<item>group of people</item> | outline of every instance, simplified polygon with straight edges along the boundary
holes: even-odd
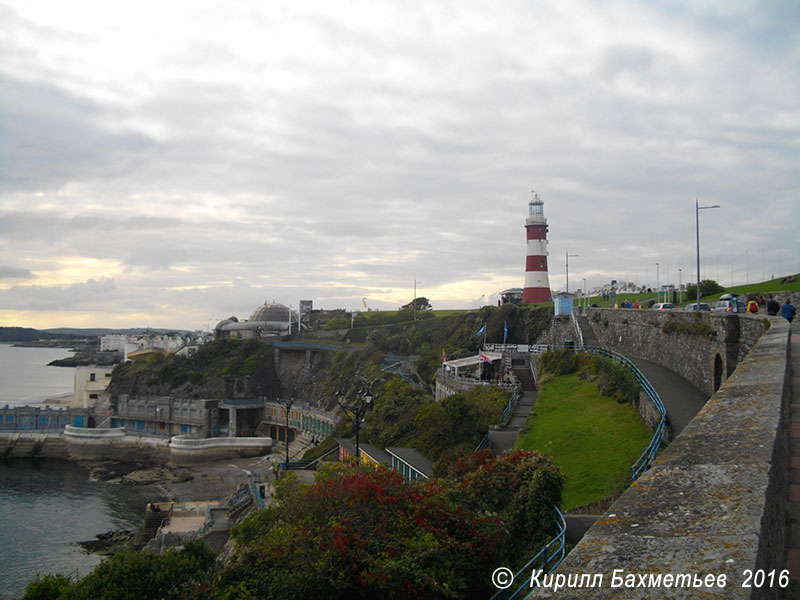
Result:
[[[796,313],[796,309],[791,303],[787,296],[782,307],[774,298],[771,294],[766,302],[761,295],[756,298],[749,300],[747,304],[747,313],[752,314],[758,314],[759,310],[759,306],[766,306],[767,315],[772,316],[777,316],[779,312],[783,318],[787,319],[791,323]]]

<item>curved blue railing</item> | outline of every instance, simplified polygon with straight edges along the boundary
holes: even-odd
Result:
[[[656,391],[638,367],[625,356],[607,348],[594,346],[586,346],[584,351],[604,356],[621,364],[631,370],[641,387],[653,404],[661,416],[650,443],[637,460],[632,466],[632,481],[636,480],[642,472],[648,469],[655,458],[666,433],[666,410],[660,397]]]
[[[539,552],[523,567],[513,576],[513,582],[508,588],[500,590],[492,596],[490,600],[511,600],[517,597],[521,592],[530,590],[534,573],[542,571],[547,574],[552,573],[565,557],[565,543],[566,523],[562,512],[554,506],[557,515],[556,536],[543,546]]]

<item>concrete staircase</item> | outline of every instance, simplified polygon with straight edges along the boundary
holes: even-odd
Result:
[[[575,315],[582,334],[585,347],[586,346],[597,346],[598,344],[593,332],[589,319],[584,315]]]
[[[489,430],[489,444],[498,455],[512,451],[519,432],[525,424],[534,407],[537,394],[533,375],[528,367],[513,367],[514,373],[520,381],[522,393],[516,404],[507,426],[501,430]]]

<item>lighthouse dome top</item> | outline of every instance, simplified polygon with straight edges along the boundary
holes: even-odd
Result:
[[[543,207],[543,201],[539,197],[538,193],[533,192],[533,197],[529,203],[529,207],[528,224],[535,222],[544,223],[545,221]]]

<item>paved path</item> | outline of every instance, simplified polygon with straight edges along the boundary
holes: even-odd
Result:
[[[787,533],[786,560],[786,567],[789,571],[790,585],[783,593],[782,598],[787,599],[800,598],[800,321],[796,318],[791,327],[790,363],[791,389],[790,420],[790,447],[789,494],[786,511],[792,523]]]
[[[526,390],[518,400],[511,418],[506,429],[497,431],[489,430],[489,442],[496,454],[501,455],[512,450],[516,441],[519,431],[525,424],[529,416],[533,409],[537,395],[536,390]]]
[[[674,372],[656,363],[642,359],[629,357],[643,373],[657,391],[663,402],[666,410],[673,438],[680,434],[685,427],[704,406],[709,396],[698,388]]]

